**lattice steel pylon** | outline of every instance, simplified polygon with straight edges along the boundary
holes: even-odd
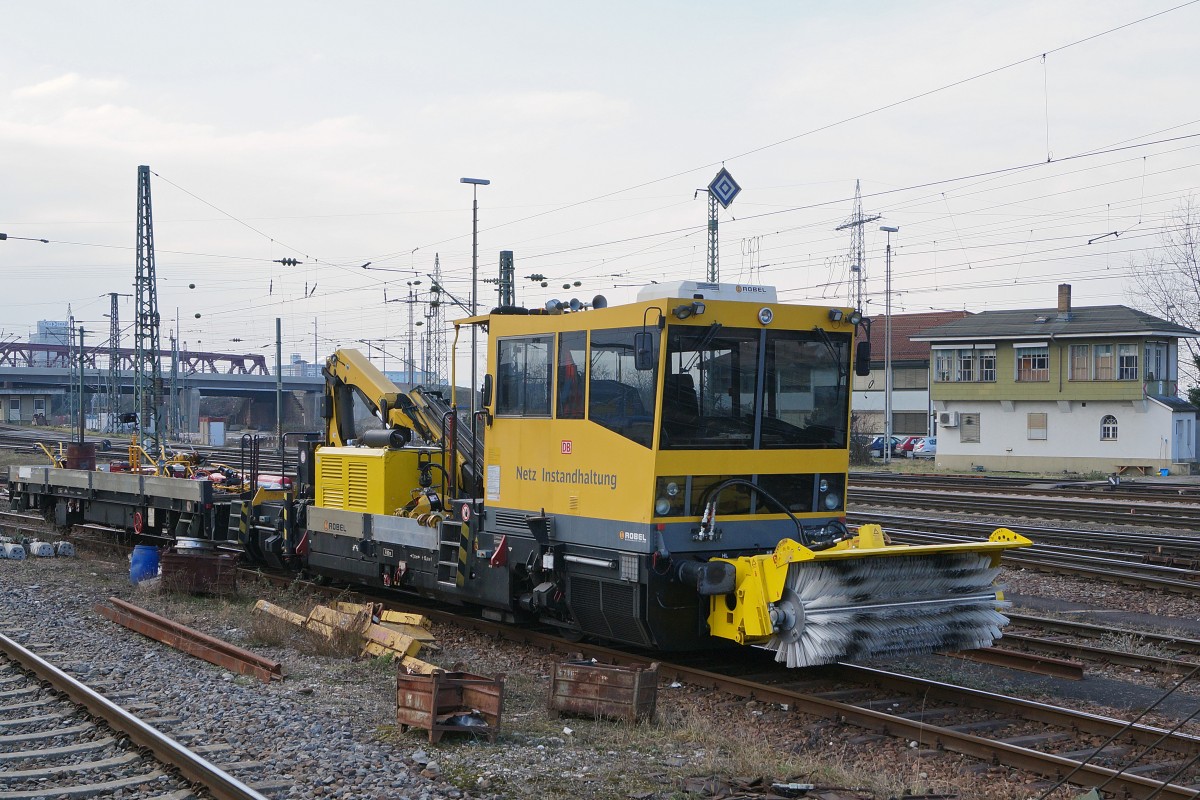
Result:
[[[429,303],[425,311],[426,339],[424,351],[424,362],[425,381],[438,385],[449,382],[446,349],[445,313],[443,299],[442,280],[439,255],[435,253],[435,259]]]
[[[119,417],[120,399],[119,364],[120,332],[118,301],[119,293],[110,293],[110,325],[109,348],[109,367],[106,391],[107,421],[105,428],[107,432],[114,432]]]
[[[153,456],[158,456],[161,433],[161,414],[160,409],[163,385],[160,357],[159,313],[158,309],[154,253],[150,174],[149,166],[138,166],[137,237],[135,296],[136,312],[134,342],[134,366],[135,410],[138,416],[138,440],[145,451]]]
[[[846,222],[838,226],[836,230],[850,229],[852,236],[850,252],[850,269],[853,280],[850,285],[849,290],[851,304],[861,313],[863,309],[862,295],[865,276],[865,264],[864,225],[881,218],[879,214],[864,216],[860,189],[860,182],[856,180],[856,187],[853,214]]]
[[[719,252],[717,196],[710,190],[709,192],[707,238],[707,273],[706,278],[709,283],[719,283]]]

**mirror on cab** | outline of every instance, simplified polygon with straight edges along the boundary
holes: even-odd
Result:
[[[656,362],[652,334],[646,330],[634,334],[635,368],[639,371],[646,371],[653,370],[656,366]]]
[[[862,377],[869,376],[871,371],[871,354],[870,343],[867,339],[857,342],[855,356],[855,375]]]

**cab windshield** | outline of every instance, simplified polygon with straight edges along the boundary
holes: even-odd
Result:
[[[665,337],[667,350],[660,435],[660,449],[757,449],[844,448],[847,442],[850,335],[814,331],[724,328],[716,322],[709,327],[669,325]]]

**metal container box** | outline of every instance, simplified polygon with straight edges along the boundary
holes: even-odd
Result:
[[[216,553],[198,548],[185,548],[167,551],[161,555],[161,577],[164,586],[174,591],[218,595],[234,594],[237,590],[237,554]]]
[[[598,664],[588,660],[555,664],[550,687],[550,708],[557,712],[634,722],[643,719],[652,720],[655,714],[658,677],[658,663],[647,666],[621,666]]]
[[[503,704],[504,676],[489,678],[462,672],[438,672],[428,675],[409,675],[400,668],[397,677],[397,721],[403,730],[413,727],[429,730],[429,742],[438,742],[446,732],[462,732],[485,736],[490,742],[494,742],[499,729]]]

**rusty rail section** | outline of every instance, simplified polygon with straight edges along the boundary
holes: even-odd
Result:
[[[0,633],[0,652],[60,692],[114,729],[129,737],[130,741],[148,750],[160,761],[176,768],[185,779],[204,787],[218,800],[268,800],[264,796],[158,730],[114,703],[10,638]]]
[[[1029,653],[998,647],[984,647],[973,650],[942,653],[941,655],[997,666],[1072,680],[1084,680],[1084,665],[1078,661],[1052,657],[1036,653]],[[1005,639],[1010,638],[1009,634],[1005,634]]]
[[[115,597],[109,597],[112,608],[99,603],[94,606],[94,610],[114,622],[184,652],[243,675],[252,675],[267,683],[273,680],[282,680],[285,675],[281,664],[219,639],[207,635]]]

